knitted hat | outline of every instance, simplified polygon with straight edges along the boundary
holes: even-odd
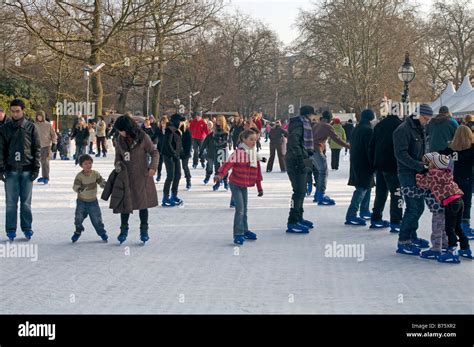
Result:
[[[441,106],[439,110],[440,115],[441,114],[445,114],[449,113],[449,108],[446,106]]]
[[[375,119],[375,114],[373,110],[369,109],[366,109],[362,111],[360,115],[361,121],[366,120],[364,121],[369,121],[369,122]]]
[[[420,104],[417,108],[415,112],[417,115],[431,117],[433,116],[433,111],[430,105],[426,104]]]
[[[332,112],[327,110],[322,113],[322,118],[328,121],[332,121],[331,120],[333,117]]]
[[[336,124],[341,124],[341,120],[340,119],[336,117],[337,118],[333,118],[333,123]]]
[[[307,105],[300,107],[300,115],[303,116],[314,114],[315,114],[315,112],[314,107]]]
[[[435,165],[438,169],[446,169],[450,168],[450,159],[448,156],[440,154],[436,152],[432,152],[424,155],[424,158]]]

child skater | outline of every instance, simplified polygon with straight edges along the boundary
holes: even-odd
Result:
[[[73,190],[78,194],[75,215],[75,231],[71,239],[74,244],[79,238],[84,230],[83,221],[89,216],[96,231],[103,241],[107,241],[108,238],[102,219],[101,211],[97,199],[97,185],[104,189],[106,182],[102,177],[99,172],[92,170],[93,159],[89,154],[85,154],[79,157],[79,164],[82,169],[82,171],[77,174],[73,186]]]
[[[233,169],[229,179],[230,188],[232,193],[232,199],[235,204],[234,227],[233,225],[234,244],[241,245],[247,240],[257,240],[257,235],[249,230],[247,220],[248,187],[257,186],[258,194],[259,197],[263,196],[263,191],[261,183],[262,177],[258,154],[256,149],[257,135],[254,131],[249,129],[243,131],[240,135],[240,144],[225,163],[220,167],[218,174],[214,177],[214,181],[217,183],[227,175],[228,171]]]
[[[417,174],[416,179],[418,187],[430,190],[438,202],[442,204],[445,210],[445,229],[448,239],[448,250],[437,257],[438,262],[453,263],[459,263],[459,255],[467,258],[472,259],[472,254],[469,246],[469,242],[463,231],[461,224],[464,204],[462,199],[463,193],[454,181],[452,172],[449,168],[450,158],[435,152],[424,154],[423,160],[428,166],[428,172],[425,174]],[[460,247],[459,253],[457,249],[458,236],[459,237]]]

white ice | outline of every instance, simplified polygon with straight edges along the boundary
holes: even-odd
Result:
[[[395,253],[397,236],[389,233],[388,229],[372,230],[367,227],[344,226],[344,218],[353,190],[347,183],[349,163],[342,153],[340,171],[329,171],[328,193],[338,204],[332,207],[316,206],[308,196],[305,201],[305,218],[316,222],[316,228],[308,235],[290,235],[285,233],[291,193],[291,188],[287,175],[280,172],[277,159],[272,173],[266,173],[263,163],[264,196],[258,199],[255,187],[249,190],[249,227],[258,234],[258,240],[236,248],[232,243],[233,209],[229,208],[230,191],[212,192],[211,183],[203,185],[204,169],[191,169],[193,186],[190,192],[184,190],[185,179],[181,180],[179,196],[186,202],[183,208],[154,208],[150,210],[150,241],[144,246],[139,242],[138,213],[131,216],[129,238],[122,246],[116,241],[121,219],[109,210],[107,202],[101,201],[102,213],[110,238],[108,243],[101,242],[87,219],[85,223],[86,231],[75,245],[70,241],[74,228],[75,193],[71,189],[75,174],[81,169],[71,161],[52,160],[50,185],[35,184],[33,193],[34,235],[29,244],[38,245],[38,260],[34,262],[26,258],[0,258],[0,314],[27,314],[144,313],[345,313],[444,314],[459,313],[472,314],[474,310],[474,275],[472,261],[463,260],[460,265],[445,264]],[[325,257],[325,245],[340,244],[354,244],[364,247],[363,261],[349,257]],[[107,177],[113,166],[113,152],[106,158],[95,158],[94,168]],[[419,236],[429,239],[431,222],[430,212],[426,210],[420,222]],[[3,230],[5,215],[5,201],[3,192],[0,197],[0,225]],[[7,245],[4,230],[0,234],[0,245]],[[157,186],[160,202],[162,197],[163,179]],[[16,244],[26,244],[19,230]],[[268,146],[264,143],[263,153],[268,154]],[[389,218],[387,201],[385,219]]]

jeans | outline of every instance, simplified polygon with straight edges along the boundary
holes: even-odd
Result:
[[[376,191],[374,204],[372,217],[372,221],[378,221],[382,220],[384,207],[388,196],[388,192],[390,192],[390,222],[398,225],[401,221],[403,212],[402,207],[403,200],[401,196],[400,184],[397,173],[376,171]]]
[[[317,174],[316,186],[316,190],[324,194],[326,190],[328,173],[327,159],[325,154],[317,150],[316,150],[311,158],[313,161]]]
[[[16,231],[17,227],[17,208],[18,200],[20,200],[20,222],[22,231],[28,231],[32,230],[32,215],[31,206],[33,182],[31,180],[31,171],[25,171],[21,172],[13,171],[6,171],[6,178],[5,188],[6,196],[6,231]]]
[[[193,137],[192,141],[193,155],[193,166],[197,166],[199,159],[199,154],[203,141],[202,139],[194,139]],[[204,159],[200,159],[201,163],[204,164]]]
[[[181,163],[179,158],[164,156],[164,163],[166,167],[167,175],[164,185],[163,192],[165,196],[169,196],[170,192],[170,186],[172,194],[177,195],[178,191],[179,183],[181,176]]]
[[[462,218],[462,222],[469,223],[470,219],[470,215],[472,200],[472,183],[470,178],[466,178],[468,179],[456,180],[455,178],[455,181],[463,192],[464,194],[462,198],[464,205],[464,210]]]
[[[340,155],[341,149],[331,149],[331,168],[335,170],[338,170],[339,168]]]
[[[304,200],[306,195],[307,187],[307,175],[310,174],[295,172],[291,170],[287,172],[291,182],[293,193],[291,202],[291,206],[288,220],[288,224],[295,224],[301,221],[303,218],[304,209],[303,208]]]
[[[351,202],[346,215],[346,220],[350,217],[357,217],[357,213],[359,209],[361,213],[368,213],[369,211],[371,188],[356,187],[352,197]]]
[[[221,162],[220,162],[216,159],[208,159],[206,165],[206,173],[205,177],[208,181],[209,180],[212,174],[214,167],[214,174],[217,175],[219,170],[221,166]],[[228,174],[224,177],[223,178],[223,182],[226,183],[227,183],[228,179]]]
[[[75,164],[77,165],[79,161],[79,157],[84,154],[86,153],[86,146],[85,146],[81,144],[76,144],[75,160]]]
[[[106,231],[103,222],[100,208],[97,200],[90,202],[83,201],[78,199],[77,202],[75,214],[75,223],[76,233],[82,233],[84,230],[83,221],[89,216],[92,223],[98,235],[101,235],[107,232]]]
[[[140,231],[148,231],[148,209],[141,209],[143,210],[139,210],[140,226]],[[131,213],[121,213],[121,230],[128,228],[129,224],[128,225],[130,214]]]
[[[191,175],[189,167],[189,157],[185,157],[187,158],[182,158],[181,161],[182,168],[184,172],[184,175],[186,179],[186,182],[189,183],[191,182]]]
[[[406,206],[404,214],[402,220],[400,228],[399,237],[399,243],[403,243],[405,244],[410,243],[418,238],[417,235],[418,223],[420,218],[423,213],[424,209],[424,201],[423,197],[418,198],[412,197],[405,195],[404,198]],[[416,178],[415,174],[405,174],[399,173],[398,176],[401,187],[416,187]]]
[[[230,187],[232,195],[232,199],[235,204],[235,213],[234,218],[233,231],[234,237],[239,235],[243,236],[246,231],[248,231],[247,213],[248,199],[248,189],[245,187],[241,187],[230,183]]]
[[[469,242],[463,231],[461,227],[461,223],[463,212],[463,206],[464,208],[463,200],[460,198],[451,202],[445,206],[445,228],[448,239],[448,243],[449,247],[456,247],[458,240],[459,236],[460,248],[463,250],[469,249]]]

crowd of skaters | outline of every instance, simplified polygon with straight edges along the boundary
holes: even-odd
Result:
[[[369,220],[371,229],[389,228],[391,232],[399,234],[397,252],[447,262],[459,262],[459,255],[472,259],[468,241],[473,235],[470,225],[470,210],[472,194],[472,120],[466,116],[465,125],[459,125],[444,106],[435,117],[429,105],[422,104],[415,113],[403,120],[394,112],[378,120],[371,109],[362,110],[356,125],[350,120],[344,124],[328,110],[318,116],[312,106],[302,106],[299,115],[284,121],[267,122],[259,111],[247,118],[240,115],[207,117],[197,114],[189,119],[180,114],[164,115],[158,119],[149,116],[139,125],[129,113],[107,124],[103,116],[88,123],[82,116],[77,118],[71,131],[56,132],[42,111],[37,112],[34,124],[23,116],[24,104],[16,99],[10,103],[11,120],[0,111],[0,173],[5,185],[7,207],[6,216],[6,233],[11,241],[16,237],[17,203],[20,199],[21,230],[29,240],[33,234],[31,210],[32,182],[36,180],[41,167],[42,175],[37,182],[49,184],[49,160],[59,152],[61,160],[69,160],[69,141],[75,141],[74,162],[82,168],[75,178],[73,190],[78,194],[73,242],[77,241],[84,229],[82,223],[89,215],[98,235],[104,240],[108,240],[97,199],[97,186],[104,188],[101,198],[110,201],[110,208],[122,218],[118,241],[124,242],[128,236],[130,212],[139,211],[141,241],[148,242],[148,209],[159,205],[154,181],[161,181],[163,163],[166,169],[161,206],[166,207],[182,206],[184,202],[177,194],[183,171],[187,190],[192,189],[190,164],[194,170],[200,165],[205,171],[204,184],[208,184],[214,173],[212,190],[219,190],[221,185],[232,193],[230,206],[235,208],[234,225],[234,243],[241,245],[247,240],[257,240],[257,235],[249,230],[247,219],[248,188],[257,186],[258,196],[263,196],[261,163],[268,160],[260,155],[261,141],[270,142],[270,154],[266,167],[267,172],[272,172],[274,160],[278,158],[280,171],[288,175],[293,192],[286,232],[307,234],[315,223],[303,218],[305,196],[310,195],[315,186],[313,202],[322,206],[333,206],[337,202],[326,194],[328,175],[327,147],[331,149],[331,170],[338,170],[342,147],[350,158],[349,185],[355,188],[344,222],[350,226],[365,226]],[[106,180],[93,168],[93,157],[106,156],[109,138],[115,148],[115,168]],[[418,222],[426,203],[433,215],[431,244],[417,236]],[[390,221],[383,220],[383,208],[390,193]],[[370,212],[370,197],[373,186],[376,191],[372,212]]]

